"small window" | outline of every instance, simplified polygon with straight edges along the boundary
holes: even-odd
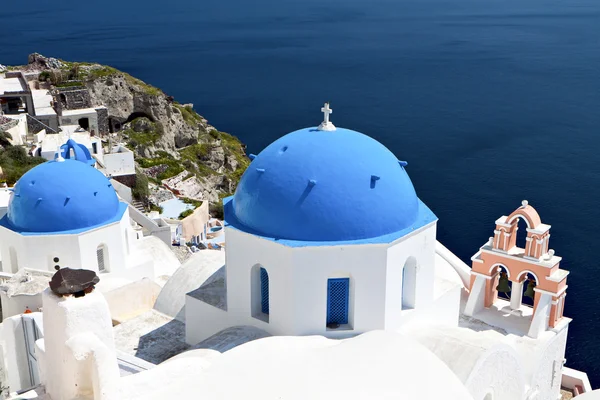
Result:
[[[327,312],[327,327],[331,329],[337,328],[341,325],[348,324],[349,298],[349,278],[337,278],[333,279],[328,279]]]
[[[253,317],[268,323],[269,322],[270,306],[269,275],[267,270],[261,264],[256,264],[250,269],[251,301],[251,314]]]
[[[98,154],[97,147],[97,143],[92,143],[92,149],[94,154]]]
[[[260,269],[261,293],[261,311],[265,314],[269,315],[269,279],[267,271],[263,268]]]
[[[103,245],[98,246],[96,253],[97,253],[98,270],[100,273],[105,272],[108,270],[108,257],[106,245],[102,244]]]

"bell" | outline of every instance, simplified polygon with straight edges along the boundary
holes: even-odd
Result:
[[[533,299],[535,294],[534,291],[534,289],[536,285],[534,281],[530,280],[528,280],[528,285],[526,291],[524,292],[524,296],[528,297]]]
[[[509,280],[507,274],[503,271],[500,276],[498,285],[497,285],[496,289],[498,292],[508,294],[511,290],[511,289],[509,285]]]

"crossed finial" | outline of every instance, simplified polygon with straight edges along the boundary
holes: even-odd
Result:
[[[329,117],[333,110],[329,107],[329,103],[325,103],[321,110],[324,114],[324,121],[319,125],[318,130],[325,131],[332,131],[336,130],[336,127],[330,122]]]

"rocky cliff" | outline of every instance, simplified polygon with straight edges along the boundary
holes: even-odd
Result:
[[[222,197],[233,192],[242,174],[249,163],[243,144],[233,136],[217,130],[195,111],[192,104],[180,104],[161,90],[112,67],[91,63],[71,62],[45,57],[36,53],[29,56],[28,65],[10,69],[20,69],[38,78],[41,88],[47,87],[51,90],[74,89],[85,92],[85,102],[92,107],[105,106],[108,110],[108,117],[112,140],[122,140],[135,152],[138,165],[155,183],[172,182],[175,177],[177,183],[186,188],[184,195],[216,202]]]

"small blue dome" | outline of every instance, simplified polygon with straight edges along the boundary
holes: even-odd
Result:
[[[231,203],[233,217],[250,231],[271,238],[304,241],[348,241],[373,238],[398,232],[411,227],[419,217],[420,202],[404,166],[385,146],[370,137],[355,131],[339,128],[333,131],[320,131],[314,127],[293,132],[275,141],[256,156],[242,177]]]
[[[119,201],[115,191],[107,178],[99,171],[83,162],[67,159],[63,161],[49,161],[35,167],[23,175],[15,185],[14,192],[8,205],[7,216],[10,226],[21,232],[57,232],[84,229],[100,225],[114,219],[119,211]]]
[[[76,142],[72,139],[68,139],[68,141],[60,147],[60,154],[63,158],[68,159],[73,159],[89,164],[87,165],[95,166],[95,159],[91,155],[88,149],[83,145]],[[71,149],[73,153],[73,157],[71,157]],[[55,159],[59,157],[57,152]]]

